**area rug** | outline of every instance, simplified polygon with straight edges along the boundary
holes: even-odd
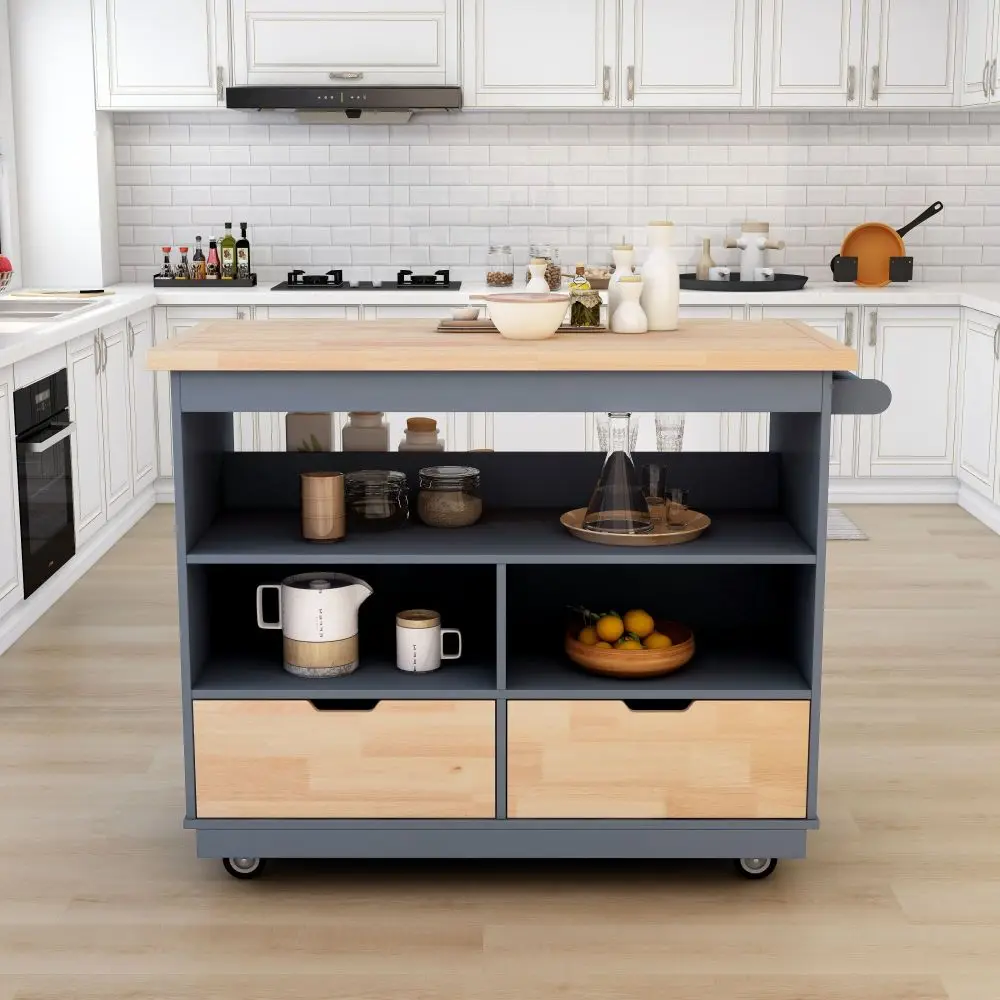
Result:
[[[861,529],[839,509],[834,507],[828,507],[828,526],[827,539],[832,540],[868,540],[868,535]]]

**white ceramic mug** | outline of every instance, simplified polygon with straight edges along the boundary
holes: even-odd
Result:
[[[460,630],[442,628],[440,616],[437,612],[421,609],[400,612],[396,617],[397,666],[400,670],[417,673],[430,672],[440,667],[442,660],[457,659],[462,655],[462,642]],[[444,652],[444,636],[454,634],[458,640],[458,651],[450,655]]]

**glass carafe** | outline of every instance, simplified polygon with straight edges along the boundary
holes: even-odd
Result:
[[[621,534],[640,534],[652,531],[652,521],[631,454],[631,413],[608,413],[608,445],[607,454],[598,483],[592,495],[584,521],[584,527],[593,530]]]

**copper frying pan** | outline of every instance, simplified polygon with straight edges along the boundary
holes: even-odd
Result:
[[[859,225],[849,232],[843,241],[840,253],[840,257],[858,257],[858,271],[856,283],[863,286],[879,287],[889,283],[889,269],[890,257],[905,256],[905,247],[902,237],[914,228],[942,211],[944,206],[941,202],[935,202],[913,220],[897,230],[884,223],[870,222]],[[830,263],[832,268],[836,258]]]

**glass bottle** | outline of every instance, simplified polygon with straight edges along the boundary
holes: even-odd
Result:
[[[513,285],[514,275],[511,247],[507,245],[492,245],[488,248],[487,263],[487,285],[495,287],[506,287]]]
[[[175,278],[185,280],[190,280],[191,276],[191,269],[188,258],[189,247],[185,246],[179,247],[180,257],[180,261],[175,271]]]
[[[250,243],[247,237],[248,222],[240,222],[241,234],[235,245],[236,261],[236,277],[243,280],[249,280],[251,273]]]
[[[170,257],[172,247],[168,246],[162,246],[161,250],[164,255],[163,263],[160,271],[157,276],[163,278],[174,278],[174,272]]]
[[[236,267],[236,241],[232,232],[232,223],[228,221],[225,225],[225,232],[220,242],[219,247],[221,259],[221,278],[225,280],[234,280],[237,274]]]
[[[562,274],[558,250],[548,243],[530,243],[529,248],[529,259],[533,264],[536,259],[542,259],[547,263],[544,276],[550,291],[559,291],[562,281]],[[531,280],[531,274],[528,270],[526,277],[527,282]]]
[[[209,251],[206,263],[206,280],[216,280],[220,278],[220,264],[216,240],[212,239],[209,243]]]
[[[608,452],[596,487],[592,495],[583,523],[584,527],[592,530],[618,534],[642,534],[652,532],[653,525],[647,502],[643,493],[631,454],[631,413],[608,413]]]
[[[196,237],[196,245],[192,260],[192,280],[205,280],[206,274],[206,262],[204,253],[202,247],[202,238],[200,235]]]

